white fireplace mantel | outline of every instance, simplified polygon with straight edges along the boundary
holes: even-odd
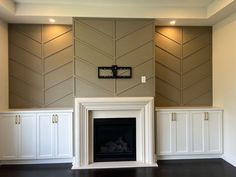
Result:
[[[102,168],[114,168],[137,167],[144,167],[157,166],[155,155],[154,130],[154,101],[153,97],[107,97],[101,98],[75,98],[75,125],[74,129],[75,141],[75,156],[73,165],[72,169],[79,169]],[[119,112],[130,112],[130,114],[134,113],[138,114],[136,124],[136,141],[138,142],[136,145],[136,161],[102,162],[93,162],[92,158],[93,154],[91,151],[91,138],[92,134],[91,127],[93,117],[91,116],[93,112],[97,111],[102,111],[104,115],[112,112],[113,115]]]

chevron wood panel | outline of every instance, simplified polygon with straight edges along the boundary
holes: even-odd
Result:
[[[181,90],[180,90],[177,88],[171,85],[164,81],[157,78],[156,79],[156,89],[157,87],[156,91],[157,99],[158,101],[158,95],[160,95],[164,98],[170,102],[175,103],[175,105],[180,105],[181,103]]]
[[[10,34],[9,38],[10,44],[20,47],[30,53],[40,58],[42,57],[42,53],[41,42],[38,41],[33,38],[33,36],[29,36],[24,33],[20,31],[15,30],[14,27],[10,27],[10,31],[9,29]],[[31,28],[32,25],[27,26],[30,28]]]
[[[63,67],[58,67],[58,68],[46,74],[45,75],[45,89],[47,89],[53,87],[55,85],[59,84],[65,80],[66,80],[72,77],[73,73],[73,63],[71,62],[69,63],[68,63],[62,66]]]
[[[105,65],[112,66],[110,65],[114,64],[114,57],[109,56],[105,55],[100,51],[98,50],[94,47],[92,47],[83,42],[75,40],[75,55],[76,59],[80,59],[88,62],[89,63],[94,65],[98,67],[99,66],[107,66]]]
[[[92,65],[80,60],[76,60],[75,63],[75,72],[78,77],[88,81],[93,84],[95,88],[98,87],[103,88],[103,89],[108,91],[112,93],[114,92],[114,80],[110,79],[99,79],[97,75],[98,71],[97,70],[97,66]],[[105,66],[109,66],[111,65],[107,65]],[[80,89],[79,87],[78,89]]]
[[[178,58],[181,58],[182,56],[182,46],[181,44],[176,42],[175,40],[171,39],[163,34],[162,34],[158,32],[156,32],[155,37],[155,41],[156,41],[155,45],[163,50],[168,53]],[[178,35],[178,34],[179,33],[175,34]]]
[[[114,20],[110,19],[102,19],[80,18],[74,18],[74,38],[75,58],[74,62],[75,66],[75,96],[93,96],[97,97],[102,96],[114,96],[115,82],[113,79],[100,79],[99,80],[97,66],[110,66],[115,64],[114,27]]]
[[[158,47],[155,47],[155,50],[156,62],[166,67],[175,72],[180,74],[181,66],[180,58],[176,57],[170,53],[169,53],[162,49]]]
[[[154,32],[153,20],[115,19],[97,19],[75,18],[74,23],[75,32],[74,36],[75,56],[75,96],[93,96],[97,97],[104,96],[154,96],[154,86],[155,81],[154,76],[154,42],[153,38]],[[97,66],[109,66],[116,64],[119,66],[129,66],[133,67],[133,75],[132,79],[98,79],[97,72]],[[141,76],[147,76],[147,84],[141,84]]]
[[[19,108],[42,107],[72,107],[73,103],[72,94],[73,96],[73,64],[72,29],[71,25],[10,25],[9,42],[9,58],[10,66],[9,70],[10,78],[10,108]],[[68,92],[68,86],[70,86],[70,90]]]
[[[213,46],[209,45],[205,47],[189,56],[184,58],[183,63],[183,73],[185,73],[192,70],[196,67],[200,66],[200,65],[209,61],[211,61],[212,53],[211,55],[212,51],[211,53],[212,49],[212,47]]]
[[[42,28],[43,32],[42,30],[43,36],[42,35],[43,39],[43,43],[46,43],[52,40],[54,40],[61,36],[63,36],[68,33],[72,31],[71,25],[43,25],[43,30]],[[68,40],[72,40],[70,36],[68,39]]]
[[[44,102],[43,95],[44,93],[40,89],[33,87],[30,85],[12,76],[10,76],[10,83],[9,81],[10,87],[10,93],[19,97],[22,99],[30,105],[31,102],[33,106],[34,105],[39,105],[41,108],[41,104],[42,106]],[[14,105],[14,103],[11,103],[11,105]]]
[[[43,47],[44,74],[44,79],[45,89],[44,96],[45,100],[44,107],[51,107],[55,106],[60,107],[73,107],[73,100],[71,96],[73,93],[73,38],[72,29],[71,25],[43,25],[42,36],[43,44],[42,49]],[[69,97],[71,99],[69,102]]]
[[[132,73],[133,77],[129,80],[121,79],[116,79],[116,96],[128,96],[129,93],[131,97],[132,96],[154,96],[154,86],[155,88],[154,81],[154,77],[155,73],[154,72],[155,68],[154,63],[154,29],[153,20],[137,20],[121,19],[116,21],[116,62],[118,66],[131,66],[133,69]],[[147,80],[145,84],[141,83],[141,76],[146,76]]]
[[[137,30],[137,29],[125,36],[124,36],[116,41],[116,53],[117,57],[123,56],[124,55],[134,50],[135,50],[143,45],[148,42],[153,41],[153,24],[149,24],[151,25],[144,26],[143,28]],[[125,28],[125,26],[122,27]]]
[[[146,26],[151,24],[151,26],[153,22],[152,20],[136,19],[131,19],[133,20],[127,19],[117,19],[116,22],[116,38],[119,39],[125,36],[129,35],[134,32],[139,30],[140,29],[141,29]]]
[[[123,92],[127,92],[127,90],[134,90],[132,91],[135,95],[136,90],[136,87],[139,85],[144,85],[146,84],[142,84],[140,81],[141,76],[146,76],[147,79],[153,79],[153,73],[151,72],[153,67],[153,60],[150,60],[142,64],[137,66],[138,67],[133,67],[132,73],[133,71],[133,75],[132,79],[123,79],[117,80],[116,85],[116,91],[117,95],[123,96],[122,95]],[[151,91],[153,90],[149,88],[148,90]],[[149,70],[151,70],[150,72],[146,72]],[[136,93],[138,95],[140,91],[140,89],[138,93]]]
[[[77,40],[85,42],[86,44],[96,48],[97,49],[109,56],[114,56],[113,36],[107,35],[101,32],[100,33],[100,28],[96,28],[95,26],[90,26],[80,21],[80,19],[76,18],[78,19],[74,20],[74,34],[77,39]],[[108,23],[106,26],[109,26],[110,24],[109,20]],[[105,23],[104,21],[103,23]]]
[[[94,83],[87,80],[82,79],[84,78],[79,78],[78,76],[74,79],[76,80],[75,83],[76,91],[75,95],[77,96],[90,97],[110,97],[114,96],[113,92],[106,90],[104,88],[94,84]]]
[[[156,69],[155,73],[156,79],[156,104],[159,106],[174,106],[181,105],[181,71],[182,49],[182,29],[179,27],[156,27],[155,42],[155,48],[156,54],[155,58],[156,64]]]
[[[65,65],[73,61],[73,47],[71,46],[67,48],[66,48],[63,50],[51,56],[47,57],[44,61],[45,65],[44,66],[45,74],[49,73],[47,72],[52,72],[52,71],[57,69],[58,68],[63,67],[63,65]]]
[[[208,106],[212,105],[212,31],[211,27],[184,27],[183,30],[183,37],[184,41],[183,46],[183,75],[182,79],[183,89],[182,94],[183,92],[182,103],[184,105],[199,106]]]
[[[212,63],[211,28],[207,27],[156,27],[155,43],[156,45],[155,49],[156,53],[156,104],[159,106],[180,106],[184,105],[195,106],[207,106],[212,105],[212,75],[211,77],[212,69]]]
[[[135,67],[144,63],[149,60],[153,60],[153,41],[149,42],[140,47],[139,47],[135,50],[132,51],[127,54],[120,57],[116,58],[116,62],[118,65],[125,66],[131,66]]]
[[[9,45],[9,58],[13,61],[18,63],[35,72],[41,74],[43,71],[42,62],[41,58],[38,57],[30,53],[29,53],[25,50],[21,48],[14,45]]]
[[[55,104],[55,102],[57,102],[61,99],[62,99],[68,95],[71,95],[73,92],[72,87],[73,89],[73,79],[71,78],[69,79],[64,81],[59,84],[55,85],[55,86],[50,88],[45,91],[45,104],[50,107],[51,104]]]
[[[98,31],[111,37],[113,37],[114,33],[114,20],[112,19],[99,19],[99,20],[95,18],[78,18],[80,19],[76,19],[78,20],[82,23],[83,23],[95,29],[97,30],[95,31]]]

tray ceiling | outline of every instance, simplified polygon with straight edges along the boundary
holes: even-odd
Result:
[[[180,26],[183,25],[201,25],[199,26],[208,25],[206,26],[212,25],[235,12],[236,12],[236,0],[0,0],[0,15],[2,19],[11,23],[35,23],[42,24],[49,23],[49,18],[54,18],[57,24],[72,24],[72,17],[113,18],[147,18],[156,19],[157,24],[162,25],[169,25],[170,20],[176,19],[177,21],[176,25]]]
[[[75,4],[86,3],[105,4],[134,4],[138,3],[143,4],[154,4],[158,6],[163,6],[180,7],[184,6],[185,7],[204,7],[209,5],[213,0],[118,0],[120,1],[114,0],[15,0],[15,2],[20,3],[24,3],[43,4]]]

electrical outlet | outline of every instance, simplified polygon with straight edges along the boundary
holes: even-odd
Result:
[[[141,83],[146,83],[146,76],[141,76]]]

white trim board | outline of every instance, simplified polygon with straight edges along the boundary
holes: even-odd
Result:
[[[236,157],[232,156],[234,155],[227,154],[223,154],[222,157],[222,159],[226,161],[235,167],[236,167]]]

